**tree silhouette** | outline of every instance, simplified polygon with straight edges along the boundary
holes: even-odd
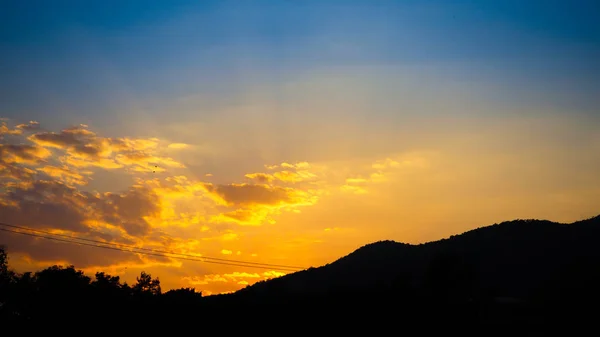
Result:
[[[160,282],[158,278],[153,279],[150,274],[148,274],[144,271],[142,271],[139,277],[136,278],[137,282],[133,287],[133,290],[138,293],[146,293],[154,295],[161,295],[161,289]]]
[[[120,281],[120,277],[118,276],[111,276],[102,272],[97,272],[95,275],[95,279],[92,283],[93,286],[104,289],[119,289],[121,286]]]
[[[0,277],[3,277],[7,276],[8,272],[8,256],[3,246],[0,246]]]
[[[8,257],[4,248],[0,246],[0,306],[1,304],[0,310],[4,311],[4,307],[6,302],[9,291],[9,286],[11,281],[10,279],[8,267]]]

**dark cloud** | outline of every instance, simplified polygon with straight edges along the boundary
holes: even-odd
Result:
[[[0,139],[3,139],[4,135],[19,135],[23,133],[24,132],[20,129],[16,128],[17,129],[12,129],[8,127],[7,123],[3,121],[3,122],[0,123]]]
[[[25,200],[20,202],[17,206],[12,206],[0,205],[0,210],[2,214],[2,219],[8,223],[35,228],[50,228],[63,229],[78,232],[83,232],[87,230],[87,226],[83,225],[85,218],[82,214],[75,209],[65,204],[55,203],[43,203]]]
[[[48,158],[52,153],[43,147],[29,145],[17,144],[0,144],[0,179],[8,179],[16,181],[29,181],[36,175],[36,171],[26,166],[28,165],[38,165],[46,162]]]
[[[9,191],[0,195],[0,211],[3,221],[33,228],[52,228],[80,232],[90,231],[85,221],[94,220],[100,220],[123,229],[131,236],[143,236],[149,232],[150,226],[143,217],[157,215],[160,209],[159,199],[157,195],[151,191],[141,188],[133,188],[128,192],[120,194],[109,193],[96,195],[88,192],[83,192],[62,182],[54,180],[38,180],[28,183],[18,184],[11,187]]]
[[[144,263],[138,254],[109,249],[105,249],[70,243],[54,241],[47,239],[18,234],[2,231],[3,242],[9,254],[23,254],[34,260],[48,265],[60,262],[64,262],[68,264],[72,264],[79,268],[110,266],[121,263]]]
[[[93,203],[97,210],[100,217],[105,221],[114,225],[122,227],[127,233],[133,236],[145,236],[150,230],[150,224],[143,218],[149,216],[158,216],[160,211],[160,199],[153,191],[142,188],[134,188],[123,194],[107,193],[95,199]]]
[[[279,187],[272,187],[267,185],[249,184],[239,184],[219,185],[205,184],[204,186],[207,192],[222,199],[223,201],[229,205],[243,206],[256,205],[277,205],[283,203],[292,203],[294,199],[294,190],[289,188]]]
[[[4,163],[0,162],[0,179],[8,179],[18,181],[28,181],[32,179],[37,173],[36,171],[26,167],[12,165],[8,165]],[[3,187],[8,187],[11,183],[5,182]]]
[[[16,128],[20,130],[27,131],[36,131],[40,129],[40,127],[39,122],[35,121],[30,121],[29,123],[25,123],[17,125]]]
[[[104,151],[108,150],[107,148],[108,144],[97,138],[95,133],[89,130],[84,126],[78,126],[65,129],[57,133],[55,132],[42,132],[34,134],[28,138],[35,143],[42,146],[55,148],[65,150],[74,155],[86,158],[95,159],[99,159]]]
[[[84,195],[58,181],[36,181],[31,183],[18,185],[14,187],[8,192],[0,196],[0,214],[2,214],[2,221],[23,226],[38,228],[53,228],[69,230],[77,232],[84,232],[88,228],[82,223],[86,218],[84,205],[86,200]]]
[[[0,144],[0,163],[7,164],[26,164],[33,165],[45,162],[47,158],[51,155],[51,152],[42,147],[33,145],[13,144]]]

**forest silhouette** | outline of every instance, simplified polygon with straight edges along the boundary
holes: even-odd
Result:
[[[0,249],[0,320],[3,327],[32,327],[34,323],[45,326],[59,322],[85,324],[89,327],[196,327],[203,322],[219,322],[231,332],[236,329],[263,328],[307,329],[311,331],[355,332],[360,328],[371,332],[415,328],[424,333],[455,328],[463,334],[493,335],[508,332],[513,335],[545,335],[560,326],[582,327],[595,320],[600,296],[600,216],[568,224],[539,220],[515,220],[476,229],[438,241],[415,245],[386,241],[369,244],[332,263],[250,285],[232,294],[205,296],[195,288],[183,288],[162,292],[159,279],[143,271],[132,285],[122,282],[119,277],[100,272],[91,277],[71,266],[53,266],[37,272],[16,273],[10,269],[9,249]]]

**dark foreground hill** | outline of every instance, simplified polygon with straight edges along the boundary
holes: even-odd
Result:
[[[120,283],[118,279],[102,274],[92,281],[73,269],[54,267],[37,274],[5,276],[0,291],[0,319],[18,325],[67,320],[91,325],[134,327],[150,326],[175,328],[209,323],[227,330],[268,331],[284,330],[338,333],[387,331],[424,334],[441,330],[489,336],[506,332],[515,335],[547,335],[548,331],[556,334],[556,326],[570,326],[570,335],[577,335],[573,329],[595,321],[600,294],[600,216],[570,224],[536,220],[517,220],[480,228],[439,241],[416,245],[386,241],[369,244],[330,264],[252,285],[233,294],[203,297],[188,288],[162,294],[150,276],[131,287]]]
[[[517,220],[480,228],[442,240],[413,246],[388,240],[369,244],[330,264],[284,276],[273,280],[260,282],[241,290],[231,297],[250,299],[276,298],[325,294],[340,291],[367,292],[375,289],[386,290],[397,287],[410,287],[412,291],[433,287],[435,282],[453,297],[472,297],[484,296],[507,297],[531,301],[544,290],[539,285],[549,286],[558,279],[564,284],[565,273],[579,284],[585,281],[584,275],[590,276],[600,258],[600,216],[571,224],[564,224],[535,220]],[[459,295],[459,289],[465,294]]]
[[[299,307],[307,308],[302,317],[323,318],[340,311],[357,320],[374,317],[398,324],[407,324],[421,321],[430,322],[435,316],[435,321],[447,324],[464,324],[479,323],[489,325],[541,325],[560,322],[583,322],[600,312],[596,307],[600,296],[600,216],[570,224],[564,224],[538,220],[517,220],[480,228],[442,240],[418,245],[411,245],[389,241],[371,243],[330,264],[255,284],[233,294],[214,297],[215,304],[252,308],[279,308],[290,312]]]

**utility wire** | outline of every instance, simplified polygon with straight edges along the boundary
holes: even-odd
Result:
[[[53,237],[18,231],[2,228],[0,228],[1,231],[11,232],[12,233],[26,235],[34,237],[43,238],[56,241],[69,243],[93,247],[100,248],[109,249],[118,251],[148,255],[178,259],[199,262],[211,263],[216,264],[236,266],[257,268],[264,269],[276,269],[272,267],[254,265],[237,263],[230,263],[218,261],[212,261],[206,260],[201,257],[189,258],[185,257],[171,256],[162,253],[142,252],[133,250],[129,250],[117,247],[105,246],[93,244],[82,242],[77,242],[72,240],[62,239]],[[275,268],[283,271],[292,271],[294,272],[299,270],[294,269],[280,268]]]
[[[278,267],[290,269],[305,269],[304,267],[285,265],[263,263],[243,261],[239,260],[218,258],[206,256],[199,256],[190,254],[178,253],[171,251],[160,250],[140,247],[124,244],[103,241],[84,238],[80,238],[68,235],[56,233],[19,226],[7,224],[0,221],[0,226],[10,227],[39,233],[47,235],[63,237],[70,239],[79,240],[105,245],[124,247],[131,249],[146,251],[154,253],[158,253],[176,255],[185,257],[200,258],[207,260],[212,260],[233,263],[239,263],[270,267]]]
[[[176,259],[207,263],[254,268],[265,269],[295,272],[299,269],[280,268],[269,266],[247,264],[246,262],[238,263],[231,263],[220,261],[211,261],[201,257],[192,257],[170,256],[164,253],[143,252],[115,247],[81,242],[36,234],[23,232],[4,228],[0,228],[1,231],[41,238],[62,242],[75,244],[99,248],[110,249],[112,250],[139,254],[155,256],[172,258]]]

